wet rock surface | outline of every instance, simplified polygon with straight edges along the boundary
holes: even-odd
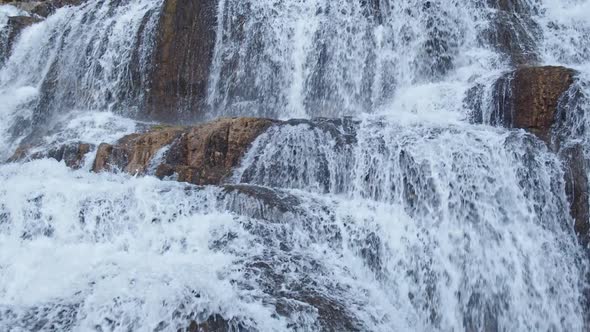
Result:
[[[550,143],[550,129],[554,123],[558,105],[560,99],[571,86],[574,81],[575,71],[569,68],[552,66],[542,67],[522,67],[501,78],[496,88],[502,90],[497,94],[500,98],[499,107],[493,115],[490,122],[513,128],[522,128],[536,135],[544,141]]]
[[[104,143],[99,146],[93,168],[94,171],[98,172],[106,170],[115,170],[115,168],[133,174],[144,174],[147,170],[150,161],[160,149],[169,144],[175,139],[179,138],[181,134],[186,130],[182,127],[154,127],[151,131],[129,135],[122,138],[115,146]]]
[[[154,68],[151,74],[150,87],[147,97],[147,105],[146,116],[158,121],[177,122],[182,119],[199,117],[204,115],[205,101],[210,70],[215,43],[217,0],[192,1],[166,0],[163,6],[155,43]]]
[[[227,204],[229,209],[237,213],[246,214],[254,218],[273,220],[272,217],[282,213],[295,212],[301,203],[295,196],[266,187],[251,185],[224,185],[223,190]],[[256,204],[248,205],[243,202],[248,199],[256,201]]]
[[[275,122],[273,120],[250,118],[235,118],[233,119],[222,119],[193,127],[182,127],[156,128],[146,133],[129,135],[121,139],[118,144],[113,145],[103,144],[99,146],[93,170],[98,171],[119,169],[132,174],[145,174],[151,161],[160,150],[166,146],[167,150],[153,166],[156,175],[160,177],[177,176],[177,180],[201,185],[212,184],[217,184],[229,175],[233,167],[237,166],[241,158],[254,139]]]
[[[34,24],[42,20],[33,16],[13,16],[8,18],[7,27],[3,34],[0,34],[0,64],[2,64],[9,56],[12,50],[14,43],[20,34],[25,28]]]

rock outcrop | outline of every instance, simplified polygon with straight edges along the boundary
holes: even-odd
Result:
[[[179,181],[202,185],[213,184],[218,184],[231,173],[232,169],[237,165],[251,143],[272,124],[274,120],[251,118],[228,118],[192,127],[155,127],[143,134],[134,134],[124,137],[115,145],[103,144],[99,146],[93,169],[97,172],[115,170],[120,170],[133,174],[144,174],[151,170],[159,177],[176,176]]]
[[[165,122],[177,122],[184,119],[193,119],[203,115],[206,102],[209,74],[212,62],[216,36],[217,0],[191,1],[166,0],[163,5],[156,37],[153,59],[154,68],[151,74],[149,91],[146,97],[146,116],[154,120]]]
[[[118,169],[133,174],[144,174],[147,170],[150,161],[160,149],[172,143],[175,139],[179,139],[181,135],[185,133],[186,128],[182,127],[154,127],[150,132],[133,134],[123,137],[115,146],[104,143],[99,146],[93,168],[95,172]]]

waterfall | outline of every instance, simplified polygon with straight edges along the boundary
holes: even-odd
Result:
[[[144,75],[151,65],[149,60],[151,37],[161,2],[148,0],[144,1],[90,1],[78,7],[68,7],[62,8],[45,20],[26,29],[14,44],[12,52],[0,70],[0,102],[4,104],[2,125],[4,132],[11,131],[2,137],[3,145],[9,145],[28,136],[29,140],[40,137],[40,132],[49,133],[60,131],[70,111],[104,111],[131,116],[138,112],[140,96],[134,95],[139,90],[133,86],[144,84]],[[3,160],[9,157],[0,153]]]
[[[178,331],[182,330],[255,331],[586,331],[590,327],[589,256],[574,225],[579,221],[571,214],[572,176],[565,156],[580,145],[585,186],[590,175],[590,116],[590,0],[221,0],[201,2],[217,13],[215,31],[202,118],[208,120],[229,116],[269,117],[277,120],[254,140],[230,175],[217,185],[199,186],[155,177],[159,164],[175,153],[174,142],[159,148],[147,164],[147,176],[120,171],[91,173],[97,146],[154,127],[146,110],[156,72],[160,34],[170,11],[183,7],[182,0],[99,0],[64,6],[44,19],[13,5],[0,5],[0,75],[0,162],[24,147],[39,151],[81,142],[92,145],[76,171],[51,158],[0,163],[0,331]],[[498,114],[512,106],[514,69],[542,65],[559,65],[574,69],[573,83],[560,98],[550,139],[545,140],[526,130],[503,127]],[[26,15],[36,19],[8,46],[9,17]],[[183,119],[182,126],[197,125]]]
[[[489,18],[494,9],[476,2],[444,1],[304,1],[286,2],[270,0],[255,1],[222,1],[218,42],[211,83],[209,101],[221,114],[252,114],[285,118],[297,117],[354,115],[363,112],[370,112],[389,101],[400,90],[427,84],[440,84],[438,88],[443,89],[452,84],[464,83],[475,74],[498,69],[503,58],[494,53],[484,35],[492,23]],[[439,82],[445,76],[451,76],[445,83]]]

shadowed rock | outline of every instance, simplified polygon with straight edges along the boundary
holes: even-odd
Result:
[[[13,162],[47,158],[51,158],[60,162],[64,161],[67,166],[73,169],[79,169],[82,165],[82,164],[86,155],[94,147],[90,144],[80,142],[78,143],[74,143],[68,144],[42,151],[33,151],[33,146],[20,146],[15,152],[12,157],[9,158],[8,162]]]
[[[182,330],[178,331],[193,332],[217,332],[234,331],[232,324],[221,316],[217,314],[211,316],[206,320],[201,322],[193,321],[190,324],[187,329]]]
[[[223,185],[225,197],[228,203],[226,207],[235,212],[240,214],[244,214],[254,218],[263,219],[270,219],[269,215],[274,216],[289,212],[294,212],[296,208],[301,204],[296,196],[290,195],[270,188],[253,185]],[[243,205],[247,198],[255,200],[256,204]]]

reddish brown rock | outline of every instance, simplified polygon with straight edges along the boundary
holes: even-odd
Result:
[[[97,171],[118,169],[133,174],[145,174],[150,165],[156,169],[155,174],[160,177],[177,175],[179,181],[188,182],[201,185],[218,184],[230,174],[232,170],[238,163],[252,142],[274,122],[273,120],[252,118],[228,118],[192,127],[180,127],[156,128],[142,134],[135,134],[124,137],[115,145],[102,144],[98,150],[93,169]],[[167,152],[161,161],[153,166],[153,158],[164,146],[169,146]]]
[[[526,67],[520,68],[500,79],[496,89],[500,91],[496,94],[500,106],[490,121],[495,124],[501,124],[507,127],[524,129],[536,135],[549,144],[551,127],[554,123],[558,104],[561,97],[572,85],[575,72],[571,69],[563,67],[546,66],[544,67]]]
[[[514,97],[514,108],[511,117],[512,126],[526,129],[536,134],[546,141],[549,135],[549,131],[554,122],[555,114],[559,99],[563,94],[570,87],[573,82],[574,71],[570,69],[562,67],[530,67],[520,69],[515,72],[512,84],[512,93]]]
[[[516,70],[512,84],[513,88],[512,92],[514,96],[514,111],[512,115],[512,124],[514,127],[523,128],[537,135],[545,141],[549,140],[550,130],[554,122],[555,115],[560,97],[569,89],[573,82],[574,71],[570,69],[562,67],[548,67],[533,67],[523,68]]]
[[[110,171],[117,168],[131,174],[144,174],[150,161],[161,148],[172,143],[172,141],[180,136],[186,129],[182,127],[166,127],[164,128],[154,128],[150,131],[146,133],[129,135],[119,140],[118,144],[114,146],[104,143],[99,146],[93,168],[93,170],[97,172],[106,170]]]
[[[146,98],[146,116],[157,121],[176,122],[185,118],[194,118],[201,115],[204,108],[210,69],[212,62],[216,36],[217,0],[191,1],[166,0],[163,5],[162,12],[160,17],[154,57],[154,68],[150,76],[149,92]]]

